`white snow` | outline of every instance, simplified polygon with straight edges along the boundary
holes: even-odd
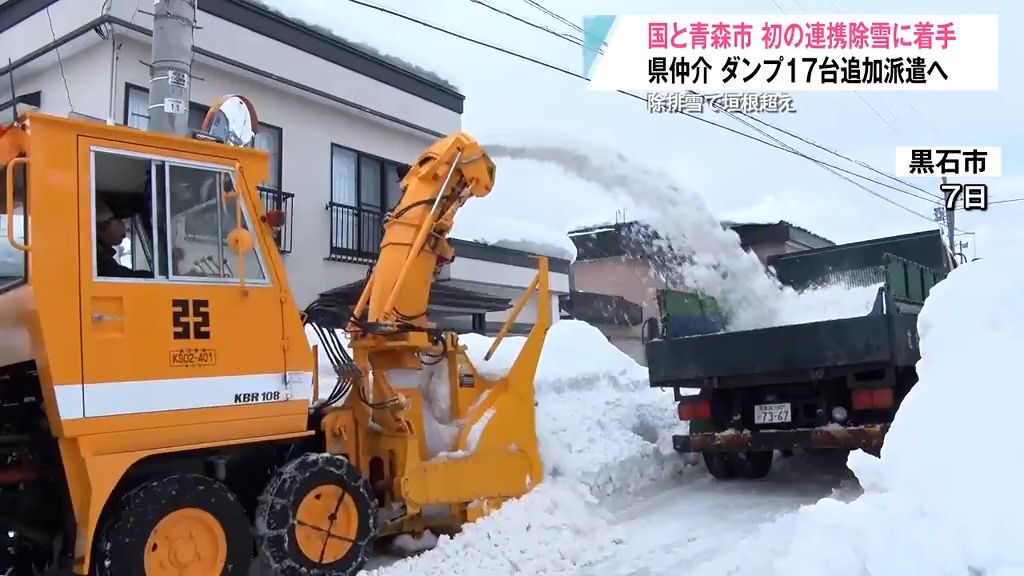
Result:
[[[900,407],[879,459],[857,451],[847,461],[866,493],[850,503],[828,498],[763,527],[760,533],[736,546],[746,552],[742,556],[720,557],[691,573],[710,574],[812,576],[901,576],[906,574],[1004,576],[1024,574],[1024,492],[1019,488],[1024,466],[1012,448],[1020,428],[1011,411],[1024,404],[1024,391],[1016,376],[1020,351],[1024,346],[1024,303],[1018,293],[1024,274],[1016,259],[985,259],[960,267],[932,290],[919,319],[922,358],[917,366],[920,380]]]
[[[546,477],[526,497],[505,503],[501,509],[464,528],[463,533],[453,539],[442,536],[436,549],[368,573],[376,576],[435,575],[571,574],[584,567],[614,558],[626,536],[619,528],[609,525],[610,514],[602,505],[677,476],[684,462],[670,447],[671,436],[686,429],[679,423],[671,393],[649,388],[645,369],[612,345],[596,328],[580,321],[562,320],[550,327],[535,382],[537,405],[537,431]],[[460,337],[478,371],[489,378],[504,376],[525,340],[521,337],[507,337],[489,361],[482,360],[493,339],[468,333]]]
[[[527,221],[502,217],[489,214],[487,218],[457,218],[450,237],[506,248],[523,251],[538,255],[567,260],[571,262],[576,261],[577,249],[566,233]]]
[[[472,426],[467,436],[466,444],[467,452],[471,453],[475,452],[476,448],[481,437],[489,422],[495,413],[495,408],[491,407]]]
[[[790,312],[799,308],[802,321],[836,319],[834,302],[838,299],[855,298],[863,295],[863,291],[826,288],[826,292],[838,291],[838,296],[803,298],[771,277],[755,254],[743,250],[736,232],[722,227],[720,221],[709,212],[699,194],[676,185],[669,175],[629,160],[619,153],[580,142],[561,141],[546,137],[550,144],[522,144],[508,139],[484,147],[492,157],[534,161],[558,165],[571,175],[599,186],[606,192],[639,208],[645,219],[662,237],[654,245],[666,246],[670,243],[681,256],[659,266],[658,272],[670,286],[694,289],[717,299],[729,313],[729,329],[738,330],[793,323]],[[521,141],[538,142],[535,138]]]

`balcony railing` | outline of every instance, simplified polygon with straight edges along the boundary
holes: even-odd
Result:
[[[330,221],[330,258],[362,262],[372,262],[377,258],[383,234],[383,213],[379,210],[351,206],[330,201],[327,205]]]
[[[274,238],[280,253],[290,253],[292,249],[292,223],[294,194],[266,187],[258,187],[260,195],[266,211],[274,210],[284,212],[284,223],[275,231]]]

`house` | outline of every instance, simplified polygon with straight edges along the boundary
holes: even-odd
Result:
[[[203,0],[198,3],[194,40],[189,125],[198,128],[211,104],[224,94],[241,93],[255,103],[259,122],[255,145],[270,155],[270,174],[259,186],[264,206],[284,211],[286,218],[277,240],[298,305],[304,306],[326,292],[337,299],[366,277],[368,268],[376,261],[384,214],[399,200],[398,165],[410,163],[437,138],[460,129],[464,98],[453,85],[431,72],[280,13],[256,0]],[[46,112],[145,128],[148,121],[148,89],[153,4],[129,0],[5,0],[0,7],[0,116],[35,108]],[[530,285],[537,263],[526,254],[478,243],[456,242],[457,260],[441,276],[460,296],[433,310],[440,320],[481,330],[501,324],[512,305],[510,296]],[[553,300],[568,290],[568,261],[551,261]],[[532,305],[522,312],[519,332],[529,327]]]
[[[561,308],[567,314],[596,326],[620,349],[640,363],[644,363],[643,326],[648,318],[658,318],[657,292],[668,288],[665,279],[652,266],[652,260],[656,262],[659,249],[654,247],[658,234],[648,225],[638,220],[583,228],[571,231],[569,235],[577,247],[578,257],[571,267],[570,293],[561,298]],[[770,257],[808,249],[835,245],[831,241],[784,221],[774,223],[745,223],[723,222],[723,226],[736,232],[744,249],[753,252],[765,264]]]

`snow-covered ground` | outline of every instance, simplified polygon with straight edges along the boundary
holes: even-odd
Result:
[[[812,576],[826,573],[832,576],[901,576],[907,574],[1001,576],[1024,575],[1024,493],[1019,486],[1024,467],[1011,446],[1019,428],[1013,410],[1024,403],[1024,388],[1016,381],[1017,356],[1024,345],[1024,303],[1017,292],[1024,273],[1014,259],[986,259],[960,267],[933,289],[919,319],[922,358],[918,364],[920,382],[902,403],[879,459],[860,452],[852,453],[848,464],[865,487],[865,495],[849,503],[826,499],[763,527],[749,539],[736,544],[745,554],[716,558],[696,573],[709,574]]]
[[[763,482],[716,483],[699,467],[683,467],[682,460],[664,448],[665,437],[677,428],[670,399],[644,386],[642,371],[581,322],[560,322],[552,328],[538,378],[538,432],[549,477],[530,494],[476,523],[454,539],[442,539],[436,549],[370,572],[375,576],[462,574],[559,574],[645,576],[680,573],[703,575],[892,576],[909,574],[1006,576],[1024,574],[1024,493],[1017,485],[1024,467],[1005,447],[1017,428],[1013,416],[999,418],[994,403],[1013,408],[1024,402],[1024,389],[1014,382],[1015,354],[1024,344],[1024,306],[1014,292],[1024,275],[1013,263],[985,260],[962,266],[934,289],[920,318],[922,359],[918,366],[921,382],[901,406],[880,459],[858,451],[830,466],[827,458],[783,460]],[[472,353],[478,356],[489,341],[481,337],[465,337]],[[514,349],[483,365],[485,370],[500,370]]]

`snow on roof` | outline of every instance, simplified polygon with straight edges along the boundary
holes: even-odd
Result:
[[[523,220],[488,215],[488,217],[475,219],[469,218],[457,220],[451,234],[453,238],[532,253],[537,255],[566,260],[571,263],[575,261],[577,254],[576,246],[566,233]]]
[[[457,92],[459,88],[438,74],[408,61],[385,53],[369,45],[344,38],[333,31],[323,26],[311,23],[300,18],[289,15],[262,0],[242,0],[242,1],[258,7],[309,30],[313,33],[318,34],[338,43],[345,45],[355,50],[384,61],[392,65]]]

